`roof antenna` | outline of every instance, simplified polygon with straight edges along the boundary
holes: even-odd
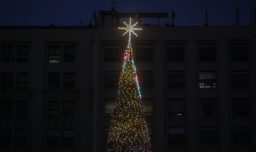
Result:
[[[205,9],[205,21],[204,26],[208,26],[209,25],[208,22],[208,9]]]
[[[111,10],[113,11],[116,10],[116,4],[117,4],[116,0],[112,0],[112,6]]]
[[[236,25],[239,25],[240,23],[240,12],[239,8],[236,8],[236,15],[235,13],[236,17]]]
[[[252,11],[251,14],[252,12],[251,17],[251,25],[256,25],[256,8],[252,8]]]
[[[171,26],[175,26],[175,21],[176,13],[173,9],[171,12]]]

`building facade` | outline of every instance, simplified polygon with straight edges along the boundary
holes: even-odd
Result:
[[[122,31],[117,31],[117,26],[129,16],[135,14],[102,11],[95,21],[95,25],[74,27],[57,27],[52,25],[47,27],[0,27],[0,119],[0,151],[13,152],[80,152],[84,151],[97,152],[105,152],[107,133],[117,90],[118,78],[121,69],[123,54],[126,44],[126,38],[121,37]],[[153,24],[152,20],[147,25],[143,19],[147,18],[159,20],[168,18],[168,13],[142,13],[138,15],[143,31],[138,32],[139,36],[133,40],[135,59],[143,99],[144,111],[151,133],[153,152],[194,152],[198,151],[215,152],[252,152],[256,150],[256,79],[256,25],[240,26],[190,26],[180,27],[169,25]]]

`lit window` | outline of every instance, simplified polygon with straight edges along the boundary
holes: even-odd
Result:
[[[75,73],[73,72],[67,72],[63,74],[63,88],[66,89],[74,89],[75,87]]]
[[[1,59],[2,63],[14,63],[14,47],[11,45],[3,45],[1,49]]]
[[[168,85],[167,83],[168,87],[168,88],[173,89],[180,89],[184,88],[184,72],[182,71],[170,71],[169,70],[167,79]]]
[[[217,144],[218,142],[218,131],[217,127],[207,127],[209,126],[205,127],[201,126],[200,131],[200,144]]]
[[[200,116],[204,118],[215,118],[217,115],[217,105],[216,98],[200,98]]]
[[[236,144],[251,144],[251,134],[250,130],[248,126],[234,126],[233,129],[233,143]]]
[[[244,43],[240,42],[241,43],[237,42],[239,43],[232,43],[230,47],[232,48],[230,48],[231,50],[231,60],[234,61],[247,61],[248,59],[248,43]]]
[[[19,119],[23,119],[27,118],[28,106],[28,102],[23,100],[19,100],[21,101],[17,101],[16,104],[16,118]]]
[[[48,118],[51,119],[56,118],[60,118],[61,114],[61,103],[59,101],[51,100],[49,101],[48,102]]]
[[[185,109],[184,100],[183,98],[171,98],[173,99],[169,99],[169,108],[168,113],[169,111],[169,116],[173,118],[183,118],[185,113]]]
[[[184,43],[180,42],[175,42],[168,44],[167,49],[167,55],[168,61],[184,61]]]
[[[59,45],[49,45],[48,48],[48,62],[51,63],[60,63],[61,61],[61,46]]]
[[[20,45],[18,46],[17,47],[17,63],[28,63],[29,61],[29,56],[30,50],[29,46],[25,45]]]
[[[64,129],[63,136],[63,146],[74,146],[75,144],[75,130],[73,129]]]
[[[67,63],[71,63],[75,62],[76,50],[75,46],[73,45],[65,45],[64,48],[64,62]]]
[[[210,43],[211,42],[207,43],[200,43],[199,46],[199,60],[202,61],[211,61],[216,60],[216,44],[214,43]]]
[[[234,118],[248,118],[250,114],[250,108],[249,99],[247,98],[233,98],[232,101],[232,114]]]
[[[13,89],[14,87],[14,74],[10,72],[5,72],[7,73],[2,73],[1,76],[1,88],[4,89]]]
[[[60,141],[59,135],[60,137],[59,133],[59,129],[55,128],[50,128],[52,129],[48,129],[47,132],[47,145],[50,146],[58,146],[59,144],[59,139]]]
[[[198,84],[200,89],[212,89],[216,88],[216,73],[214,72],[200,72],[199,75],[199,82]]]
[[[233,71],[231,77],[232,77],[231,80],[231,84],[232,88],[243,89],[245,89],[249,87],[249,76],[247,71]]]
[[[56,90],[60,89],[60,82],[61,76],[60,78],[60,73],[54,72],[50,73],[48,73],[48,89],[58,89]]]
[[[184,128],[185,127],[169,127],[168,132],[168,143],[171,144],[185,144],[186,132]]]
[[[22,146],[22,147],[27,145],[27,133],[26,129],[22,128],[24,129],[16,129],[15,132],[15,146]]]
[[[29,80],[29,73],[25,72],[21,72],[23,73],[17,73],[16,78],[16,89],[27,89],[28,88]]]

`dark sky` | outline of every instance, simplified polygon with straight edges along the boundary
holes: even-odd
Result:
[[[54,24],[58,26],[75,26],[80,24],[80,20],[83,20],[84,25],[87,25],[94,10],[109,10],[112,6],[112,0],[0,0],[0,26],[17,25],[40,26],[45,26],[50,24]],[[117,0],[116,10],[121,11],[141,11],[139,12],[148,11],[152,12],[155,11],[163,11],[168,12],[172,9],[177,11],[176,25],[201,25],[203,22],[205,8],[208,8],[209,14],[209,25],[220,25],[235,24],[235,10],[238,6],[240,8],[241,24],[249,24],[251,16],[251,8],[256,7],[256,0]]]

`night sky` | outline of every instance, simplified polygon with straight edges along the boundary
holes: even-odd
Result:
[[[112,6],[112,0],[0,0],[0,26],[46,26],[50,24],[54,24],[58,26],[76,26],[80,24],[80,20],[82,20],[84,25],[88,24],[93,11],[94,10],[109,10]],[[226,25],[235,24],[235,11],[238,6],[240,9],[240,24],[249,24],[251,17],[251,8],[256,7],[256,0],[117,0],[116,8],[118,11],[147,12],[164,11],[169,12],[173,9],[177,12],[176,25],[203,25],[204,12],[205,8],[208,8],[209,16],[209,25]]]

